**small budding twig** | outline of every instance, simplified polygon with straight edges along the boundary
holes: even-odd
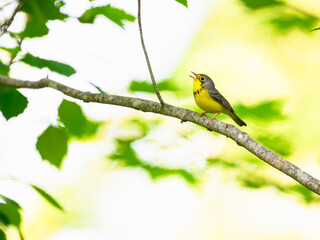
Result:
[[[157,87],[157,86],[153,73],[150,61],[148,55],[145,45],[142,31],[141,14],[141,2],[142,1],[138,0],[138,22],[140,35],[141,43],[146,60],[150,76],[154,90],[162,106],[166,105],[165,104],[163,100]]]

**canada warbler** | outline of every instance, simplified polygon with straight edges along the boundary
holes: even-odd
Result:
[[[229,115],[239,126],[247,126],[247,124],[238,117],[230,104],[215,87],[214,83],[210,77],[204,74],[195,74],[193,71],[194,76],[189,76],[193,78],[193,93],[195,101],[199,108],[206,111],[200,114],[199,118],[207,113],[217,113],[211,120],[215,119],[219,115],[222,113]]]

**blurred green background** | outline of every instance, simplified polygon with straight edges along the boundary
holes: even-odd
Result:
[[[22,89],[16,90],[0,86],[0,107],[2,114],[0,118],[0,191],[3,201],[0,206],[1,233],[6,232],[8,239],[19,239],[18,227],[27,239],[188,239],[192,240],[231,239],[318,239],[320,218],[319,197],[226,138],[190,123],[181,123],[176,119],[114,106],[80,102],[49,89],[34,90]],[[320,114],[318,109],[320,82],[320,30],[312,30],[320,27],[320,1],[241,0],[225,1],[164,1],[150,0],[142,2],[143,23],[146,43],[160,91],[165,101],[170,104],[201,112],[195,105],[192,95],[192,80],[188,76],[191,71],[208,74],[248,126],[241,129],[263,145],[300,167],[315,177],[320,178],[319,157],[320,129]],[[84,91],[125,95],[155,100],[139,40],[136,16],[136,2],[127,0],[116,2],[73,0],[63,2],[47,0],[47,4],[61,4],[61,8],[49,16],[40,0],[35,2],[48,18],[35,24],[31,18],[34,8],[26,4],[6,33],[0,39],[0,74],[22,79],[39,80],[48,74],[51,79]],[[13,0],[11,9],[1,8],[5,21],[16,5]],[[218,116],[219,120],[234,124],[228,116]]]

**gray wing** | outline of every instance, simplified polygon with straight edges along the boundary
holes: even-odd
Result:
[[[224,107],[228,109],[232,112],[234,112],[234,111],[231,105],[230,104],[222,95],[215,87],[214,89],[212,89],[208,90],[209,93],[212,98],[218,102]]]

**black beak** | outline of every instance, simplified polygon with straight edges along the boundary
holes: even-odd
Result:
[[[194,76],[188,75],[192,78],[197,78],[197,74],[193,72],[191,72],[195,75]]]

